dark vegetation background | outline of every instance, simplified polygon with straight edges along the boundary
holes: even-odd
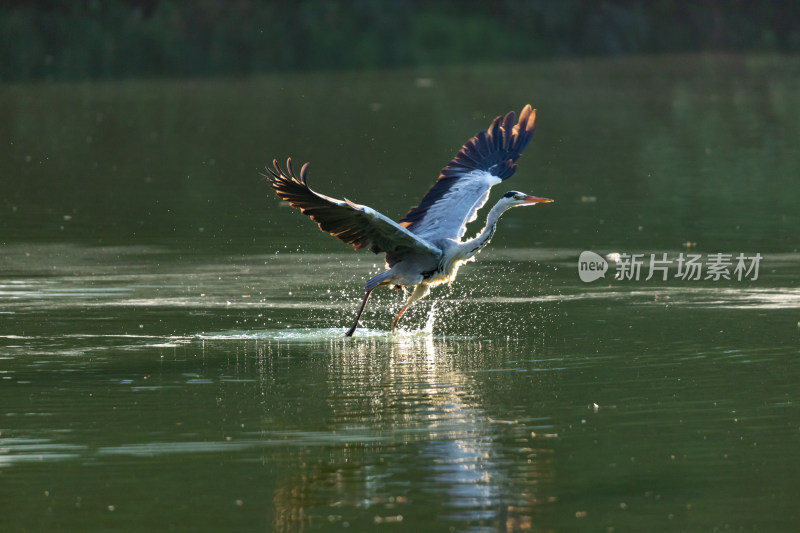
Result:
[[[715,51],[800,52],[800,2],[724,0],[687,1],[667,0],[469,0],[447,1],[398,0],[279,0],[268,2],[249,0],[1,0],[0,5],[0,81],[111,79],[142,77],[233,76],[285,71],[376,68],[605,55]]]

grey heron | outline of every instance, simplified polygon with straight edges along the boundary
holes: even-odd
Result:
[[[391,322],[391,332],[395,329],[400,318],[413,303],[427,295],[431,287],[454,280],[461,265],[470,260],[488,244],[494,234],[499,217],[510,208],[554,201],[510,190],[489,210],[485,227],[472,239],[462,240],[466,232],[466,225],[476,219],[478,210],[487,202],[491,188],[514,174],[517,161],[533,136],[536,124],[536,110],[527,104],[521,112],[517,123],[514,111],[495,118],[489,127],[467,141],[452,161],[443,168],[438,179],[416,207],[411,208],[400,221],[396,222],[367,206],[357,204],[345,198],[341,200],[315,192],[307,185],[308,163],[303,164],[298,177],[289,158],[284,171],[275,159],[265,176],[279,197],[315,221],[321,229],[349,244],[356,250],[365,247],[375,253],[385,253],[386,270],[366,281],[364,296],[354,322],[344,336],[352,336],[372,291],[378,286],[387,285],[404,289],[411,287],[411,293],[404,305]]]

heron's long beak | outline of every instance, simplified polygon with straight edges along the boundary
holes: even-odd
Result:
[[[546,198],[533,196],[526,196],[524,200],[524,203],[528,204],[529,203],[546,203],[553,202],[554,200]]]

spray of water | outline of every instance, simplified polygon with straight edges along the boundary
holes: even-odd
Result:
[[[431,304],[431,305],[427,320],[423,332],[428,334],[432,334],[436,316],[436,307],[435,303]]]

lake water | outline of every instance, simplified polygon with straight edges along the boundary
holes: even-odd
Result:
[[[792,531],[800,528],[800,253],[800,58],[744,56],[667,56],[426,70],[281,76],[242,80],[143,81],[0,86],[0,513],[3,531],[756,531]],[[377,289],[354,339],[341,338],[359,306],[364,280],[382,268],[382,257],[354,252],[278,201],[258,173],[274,157],[311,162],[309,183],[321,192],[365,203],[396,219],[418,201],[459,146],[497,115],[528,103],[539,109],[538,130],[515,175],[490,201],[510,188],[555,199],[555,203],[507,212],[491,245],[463,269],[452,287],[439,287],[404,316],[399,333],[387,332],[403,296]],[[611,262],[604,279],[581,282],[577,260],[582,252],[643,254],[640,276],[613,276],[623,261]],[[679,254],[701,256],[701,280],[678,277]],[[704,279],[717,253],[731,254],[728,278]],[[735,272],[737,255],[760,258],[758,272]],[[650,268],[650,254],[667,259],[667,280]]]

